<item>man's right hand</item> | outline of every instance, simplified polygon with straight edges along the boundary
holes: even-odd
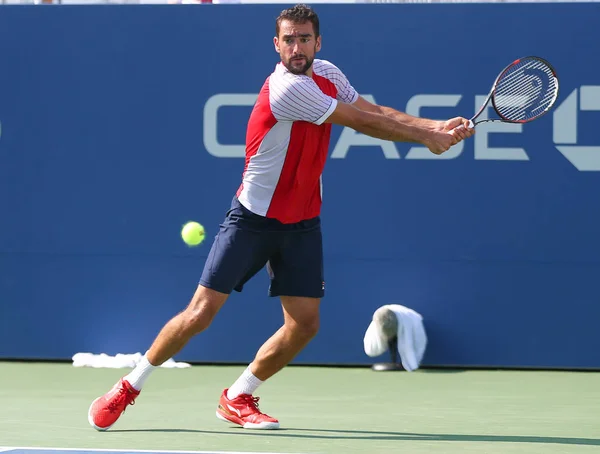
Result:
[[[460,141],[453,135],[446,132],[431,131],[428,135],[427,139],[423,143],[431,152],[437,155],[440,155],[448,150],[452,146]]]

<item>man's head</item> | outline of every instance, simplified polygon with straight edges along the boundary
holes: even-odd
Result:
[[[276,21],[276,35],[274,39],[275,50],[280,54],[282,62],[289,71],[295,74],[306,74],[311,67],[316,53],[321,49],[321,39],[319,29],[319,20],[317,15],[310,7],[300,4],[282,11]]]

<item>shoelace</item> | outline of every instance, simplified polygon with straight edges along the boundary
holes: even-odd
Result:
[[[259,406],[258,402],[260,398],[259,397],[255,397],[251,395],[245,394],[239,396],[239,398],[243,400],[248,406],[260,412],[258,408]]]
[[[125,388],[120,388],[117,396],[113,397],[107,407],[110,413],[115,413],[113,412],[122,411],[120,410],[122,407],[124,412],[127,405],[133,405],[135,402],[135,397],[130,396],[130,394]]]

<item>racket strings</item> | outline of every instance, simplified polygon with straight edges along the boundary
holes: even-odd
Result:
[[[494,104],[499,114],[504,118],[511,121],[526,121],[541,115],[553,104],[557,91],[557,81],[553,72],[544,62],[536,59],[524,59],[507,70],[498,81],[494,93]]]

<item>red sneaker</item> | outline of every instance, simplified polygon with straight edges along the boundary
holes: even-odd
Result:
[[[259,411],[258,406],[259,398],[247,394],[243,394],[231,400],[227,398],[227,389],[225,389],[221,395],[219,405],[216,414],[217,418],[227,422],[237,424],[247,429],[279,429],[279,421]]]
[[[108,430],[117,420],[125,410],[128,405],[133,405],[136,397],[141,393],[134,389],[127,380],[120,379],[109,392],[93,401],[88,412],[88,421],[96,430],[103,431]]]

